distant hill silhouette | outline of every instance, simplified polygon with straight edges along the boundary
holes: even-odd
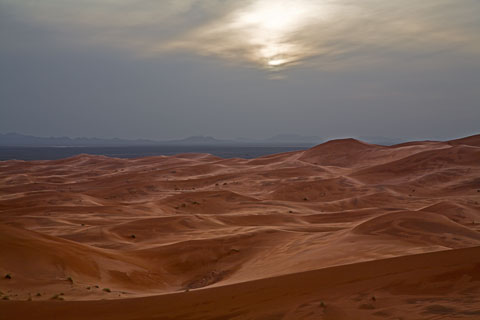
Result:
[[[127,139],[111,138],[113,139],[79,137],[75,138],[67,137],[40,137],[15,133],[8,133],[4,134],[0,134],[0,146],[46,147],[81,147],[104,146],[305,146],[309,147],[323,143],[327,140],[317,136],[305,136],[293,134],[281,134],[265,139],[250,139],[246,138],[228,139],[220,139],[210,136],[193,136],[181,139],[159,141],[144,139],[139,139],[131,140]],[[402,140],[390,138],[375,137],[361,139],[370,143],[385,145],[390,145],[402,142]]]

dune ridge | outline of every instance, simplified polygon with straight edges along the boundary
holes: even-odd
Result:
[[[192,154],[126,159],[87,155],[52,161],[0,161],[0,294],[0,319],[23,318],[34,311],[40,319],[50,319],[54,315],[64,319],[273,319],[427,319],[479,317],[480,263],[480,135],[445,142],[431,141],[405,143],[388,147],[369,144],[353,139],[333,140],[307,150],[274,155],[253,159],[224,159],[206,154]]]

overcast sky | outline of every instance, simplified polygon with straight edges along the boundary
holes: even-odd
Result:
[[[167,139],[208,134],[220,138],[261,138],[288,133],[319,136],[323,138],[372,136],[444,139],[480,133],[480,1],[476,0],[284,0],[0,0],[0,133],[14,132],[43,136],[71,136]]]

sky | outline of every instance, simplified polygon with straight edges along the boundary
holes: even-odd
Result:
[[[468,0],[222,0],[0,0],[0,133],[15,132],[39,136],[146,138],[159,140],[182,138],[194,135],[208,135],[220,138],[265,138],[279,134],[296,134],[326,138],[349,137],[383,137],[413,139],[447,139],[480,133],[480,0]]]

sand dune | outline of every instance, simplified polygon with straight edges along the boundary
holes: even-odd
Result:
[[[52,161],[5,161],[0,163],[0,319],[54,319],[421,319],[480,318],[480,135],[444,142],[411,142],[389,147],[373,145],[352,139],[334,140],[304,151],[292,152],[253,159],[223,159],[205,154],[150,157],[129,160],[87,155]]]

